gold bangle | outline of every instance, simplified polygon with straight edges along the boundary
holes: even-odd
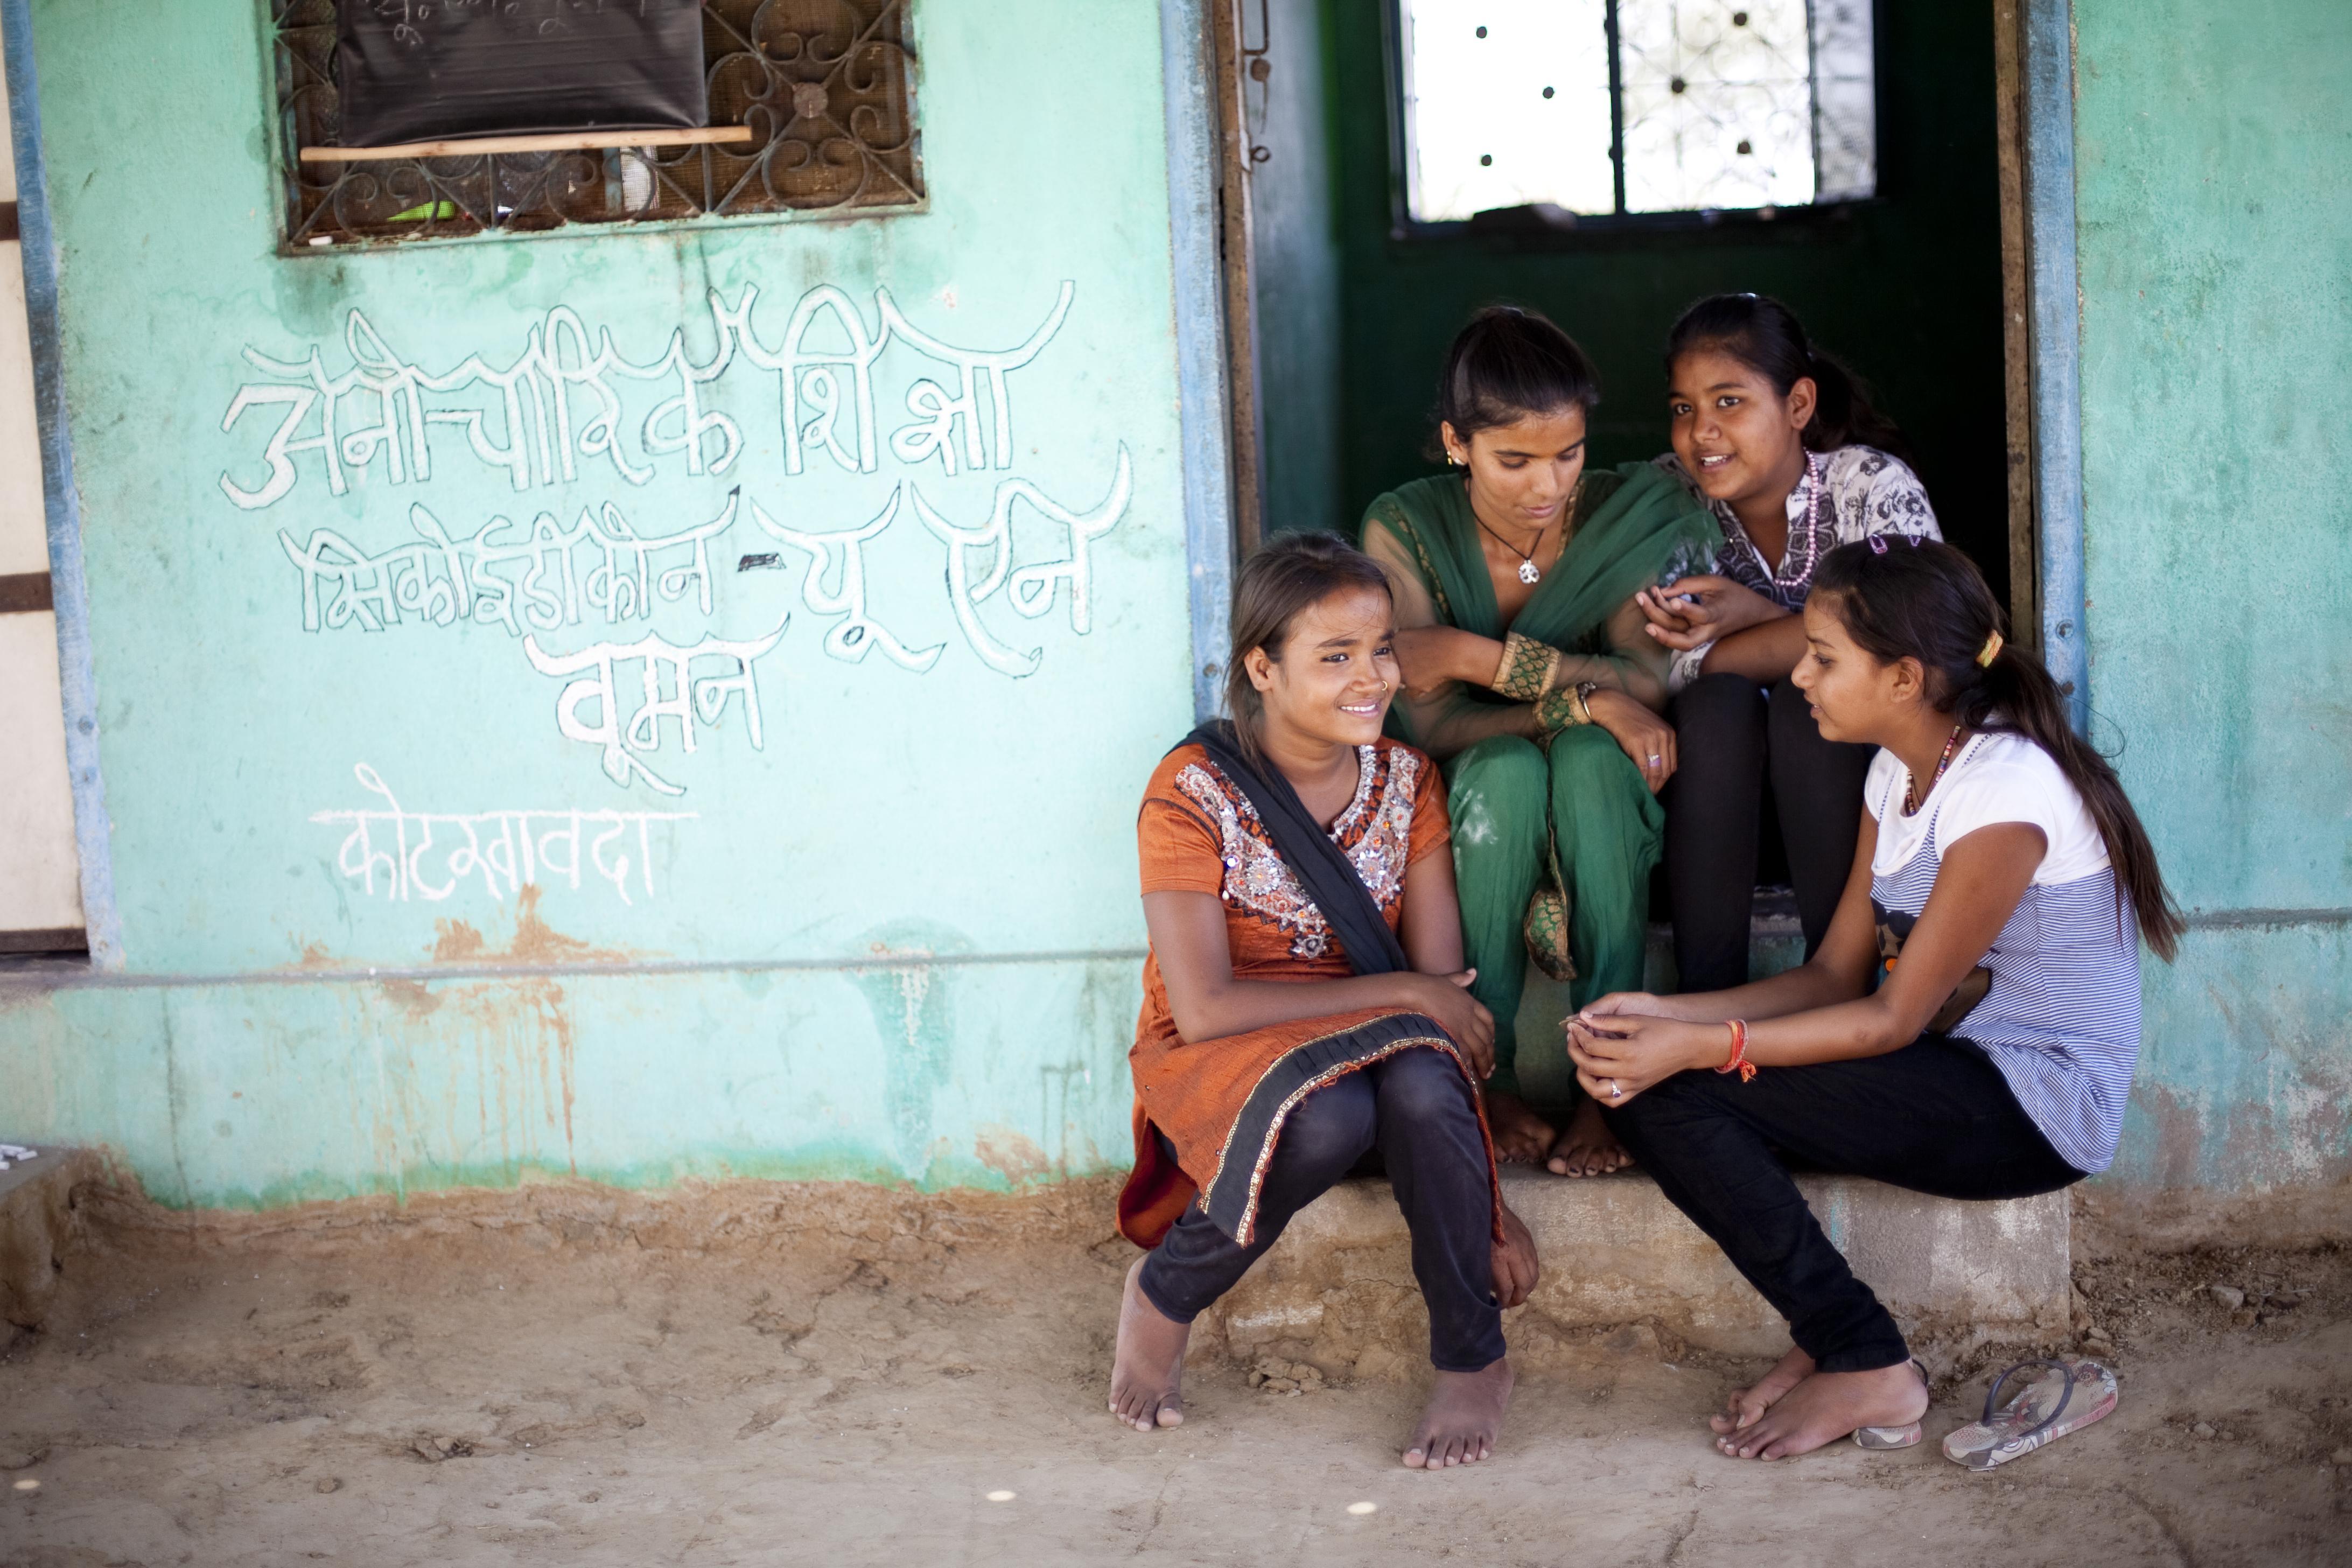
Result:
[[[1560,651],[1546,643],[1512,632],[1505,637],[1503,654],[1491,689],[1507,698],[1519,701],[1538,701],[1554,688],[1554,678],[1562,657]]]
[[[1593,721],[1583,703],[1584,688],[1590,683],[1581,683],[1577,687],[1553,689],[1535,702],[1535,714],[1542,733],[1549,737],[1566,729],[1590,724]]]

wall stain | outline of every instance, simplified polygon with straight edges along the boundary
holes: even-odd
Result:
[[[511,939],[503,950],[491,948],[482,931],[469,922],[453,919],[436,920],[431,956],[436,963],[624,963],[658,955],[637,950],[601,947],[554,930],[539,913],[543,889],[530,884],[517,894],[515,921]]]
[[[435,922],[436,940],[430,955],[436,963],[463,963],[478,961],[487,946],[479,931],[468,922],[451,919],[437,919]]]
[[[953,1014],[950,1003],[950,969],[929,962],[938,954],[969,952],[970,942],[952,929],[922,921],[896,922],[866,933],[867,951],[879,957],[906,957],[907,964],[854,972],[849,977],[864,995],[871,1010],[883,1051],[885,1108],[903,1168],[910,1176],[925,1170],[932,1136],[934,1097],[952,1057]]]
[[[1055,1166],[1039,1144],[1015,1129],[993,1122],[980,1127],[975,1143],[975,1157],[983,1165],[1005,1177],[1013,1185],[1053,1173]]]
[[[422,1020],[438,1010],[442,999],[425,985],[411,980],[389,979],[382,982],[382,990],[386,998],[411,1021]]]

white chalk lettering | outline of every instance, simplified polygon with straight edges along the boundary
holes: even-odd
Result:
[[[315,529],[302,546],[281,529],[278,542],[301,578],[303,627],[313,632],[352,626],[374,632],[400,623],[404,613],[442,627],[470,619],[504,626],[510,635],[580,624],[583,605],[612,623],[650,617],[657,602],[676,603],[693,592],[698,608],[707,616],[714,604],[711,542],[732,526],[740,493],[731,489],[718,517],[676,534],[641,537],[611,501],[583,512],[569,531],[544,511],[524,525],[496,516],[472,534],[453,538],[428,508],[412,504],[408,518],[418,539],[372,555],[334,529]]]
[[[992,669],[1018,679],[1034,672],[1043,658],[1043,649],[1023,652],[996,640],[981,621],[978,605],[1011,584],[1010,598],[1017,614],[1034,619],[1049,610],[1062,582],[1070,584],[1072,629],[1082,635],[1091,631],[1091,542],[1108,531],[1123,514],[1131,496],[1131,463],[1126,446],[1120,445],[1111,488],[1101,502],[1085,514],[1060,506],[1031,481],[1016,478],[998,482],[988,522],[975,528],[960,527],[937,511],[908,484],[908,500],[919,519],[947,545],[947,582],[954,616],[975,653]],[[1068,530],[1069,553],[1062,559],[1013,571],[1013,526],[1014,502],[1024,501]],[[986,572],[975,582],[966,554],[977,549],[994,552]]]
[[[714,336],[708,356],[697,358],[677,328],[653,360],[631,361],[617,349],[611,328],[592,328],[571,307],[557,305],[526,329],[522,351],[502,366],[472,353],[437,371],[402,354],[358,309],[346,317],[342,348],[348,367],[333,374],[315,343],[300,360],[284,360],[248,346],[242,356],[258,377],[237,387],[220,423],[225,435],[279,411],[253,467],[235,464],[217,476],[220,490],[239,510],[260,510],[282,501],[313,471],[337,497],[369,477],[391,485],[427,482],[434,475],[436,430],[457,428],[474,460],[506,473],[516,491],[577,482],[583,462],[605,464],[627,486],[650,483],[664,459],[679,459],[689,476],[724,475],[744,449],[740,427],[709,397],[738,360],[776,377],[786,473],[802,475],[812,447],[848,472],[875,473],[885,446],[876,417],[877,361],[895,343],[953,371],[949,378],[912,377],[903,401],[915,421],[892,432],[886,445],[896,460],[917,466],[937,458],[948,476],[963,468],[1010,468],[1014,438],[1009,374],[1033,362],[1059,331],[1072,307],[1076,285],[1064,280],[1044,321],[1021,342],[1004,349],[963,349],[916,326],[884,289],[877,288],[872,322],[842,289],[821,285],[800,297],[773,348],[762,341],[751,318],[759,290],[747,285],[731,306],[714,289],[706,297]],[[642,384],[663,393],[649,407],[632,389]]]
[[[445,901],[474,881],[496,902],[527,886],[562,884],[580,890],[584,871],[609,883],[624,904],[631,904],[632,872],[646,896],[656,893],[650,837],[652,825],[693,820],[697,814],[568,808],[428,813],[405,810],[374,768],[362,762],[353,769],[359,785],[383,804],[369,808],[314,812],[310,821],[347,829],[338,852],[337,869],[373,898],[380,891],[392,901]],[[618,848],[632,827],[637,836],[635,859]],[[583,829],[593,829],[584,862],[580,843]],[[559,861],[549,850],[568,842],[569,858]],[[445,847],[435,840],[436,826],[451,839]]]
[[[753,521],[761,530],[812,555],[803,580],[802,596],[804,605],[815,614],[844,616],[828,633],[823,647],[832,658],[856,664],[877,647],[900,667],[920,673],[933,668],[945,644],[913,649],[866,614],[863,545],[889,527],[900,509],[902,487],[895,487],[882,510],[865,525],[846,531],[825,532],[793,530],[772,520],[754,500],[750,507]],[[824,586],[829,577],[835,586]]]
[[[640,758],[662,748],[661,720],[677,719],[681,748],[689,754],[697,750],[696,724],[717,727],[730,696],[740,693],[747,733],[753,750],[763,749],[762,723],[753,663],[779,642],[790,618],[788,614],[768,636],[746,641],[705,637],[691,647],[679,647],[654,635],[630,644],[599,643],[570,655],[543,653],[534,635],[525,635],[523,648],[533,668],[547,676],[573,676],[557,697],[557,728],[563,738],[598,746],[604,770],[614,782],[625,787],[639,779],[660,794],[676,797],[685,791],[654,773]],[[624,722],[614,667],[634,661],[639,664],[641,701]],[[697,676],[691,668],[698,659],[732,660],[732,672]],[[583,718],[580,710],[593,702],[596,718]]]

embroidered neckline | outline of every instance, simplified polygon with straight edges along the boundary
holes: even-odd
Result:
[[[1356,747],[1359,776],[1355,791],[1348,805],[1326,832],[1335,843],[1339,843],[1363,812],[1370,798],[1374,773],[1377,766],[1377,747],[1368,744]]]
[[[1330,936],[1325,918],[1278,854],[1249,800],[1206,758],[1179,771],[1173,787],[1202,813],[1218,837],[1224,870],[1220,896],[1229,909],[1271,925],[1289,938],[1292,957],[1316,960],[1328,952]],[[1328,833],[1384,911],[1392,911],[1400,902],[1422,760],[1409,750],[1359,747],[1360,773],[1356,795]]]

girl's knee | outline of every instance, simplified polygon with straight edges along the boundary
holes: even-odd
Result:
[[[1450,770],[1454,791],[1506,789],[1533,784],[1539,787],[1544,776],[1544,759],[1532,742],[1519,736],[1496,736],[1478,742],[1455,757]]]
[[[1584,791],[1609,791],[1629,783],[1646,795],[1649,791],[1641,773],[1612,734],[1596,724],[1574,726],[1559,731],[1547,742],[1546,759],[1553,788],[1570,787]]]
[[[1571,845],[1597,836],[1601,840],[1648,847],[1640,852],[1654,857],[1656,837],[1663,829],[1664,811],[1642,773],[1612,735],[1595,726],[1580,726],[1559,732],[1550,742],[1549,752],[1553,802],[1552,823],[1564,861],[1572,856]]]
[[[1293,1110],[1285,1123],[1276,1156],[1287,1174],[1336,1181],[1356,1163],[1373,1144],[1377,1133],[1378,1108],[1371,1088],[1353,1073],[1311,1093]]]
[[[1416,1047],[1401,1053],[1383,1064],[1379,1076],[1378,1108],[1381,1118],[1400,1117],[1415,1125],[1432,1125],[1449,1116],[1476,1117],[1469,1085],[1460,1067],[1446,1052],[1433,1047]]]
[[[1813,742],[1818,744],[1830,744],[1821,739],[1817,722],[1811,715],[1811,697],[1786,677],[1772,686],[1768,704],[1769,730],[1777,743],[1791,740]]]
[[[1732,733],[1755,729],[1766,707],[1754,680],[1740,675],[1719,673],[1697,677],[1674,699],[1673,714],[1678,731],[1692,730]]]
[[[1496,737],[1477,743],[1455,760],[1448,804],[1457,857],[1465,850],[1474,855],[1495,847],[1519,853],[1543,835],[1548,781],[1546,761],[1531,742],[1518,737]]]

